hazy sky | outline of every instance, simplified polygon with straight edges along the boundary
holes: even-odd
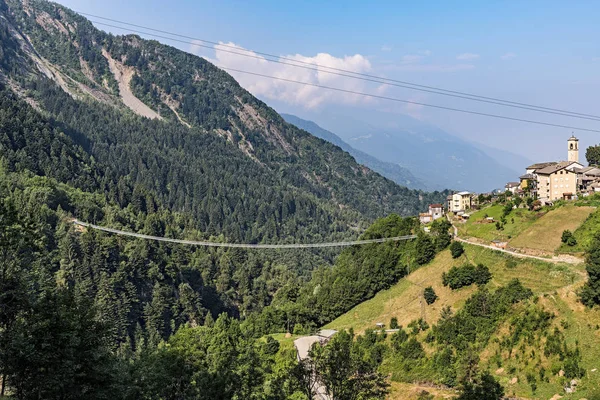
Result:
[[[463,1],[460,6],[453,2],[373,2],[269,1],[188,1],[170,2],[151,0],[114,1],[60,0],[62,4],[76,10],[253,50],[400,80],[583,113],[600,115],[600,44],[599,3],[595,1]],[[571,135],[571,130],[505,121],[338,93],[237,73],[231,73],[248,89],[266,102],[302,116],[324,108],[351,113],[357,107],[410,115],[436,125],[458,136],[526,155],[532,160],[565,159],[566,138]],[[297,80],[421,102],[600,130],[600,122],[589,121],[495,106],[320,73],[160,39],[164,42],[206,57],[219,65]],[[600,141],[600,133],[576,132],[582,148]],[[119,33],[124,31],[97,25],[101,29]]]

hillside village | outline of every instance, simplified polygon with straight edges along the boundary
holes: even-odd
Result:
[[[427,212],[419,214],[419,218],[422,223],[426,224],[444,216],[444,212],[449,212],[463,219],[469,219],[469,210],[478,209],[482,202],[488,202],[501,196],[518,197],[522,199],[530,198],[532,202],[538,202],[535,206],[551,205],[558,200],[575,200],[600,191],[600,168],[593,166],[585,167],[579,160],[579,139],[572,135],[567,141],[567,161],[552,161],[535,163],[526,167],[524,175],[519,176],[519,180],[506,183],[504,187],[504,192],[500,191],[480,194],[466,191],[461,191],[448,195],[446,205],[436,204],[431,204]]]

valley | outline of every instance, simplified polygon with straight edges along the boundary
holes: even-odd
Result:
[[[537,164],[518,182],[508,182],[505,192],[490,189],[514,176],[524,157],[471,143],[422,120],[394,112],[373,112],[340,119],[337,114],[305,110],[307,115],[320,115],[330,131],[309,120],[278,112],[262,99],[285,92],[286,87],[243,86],[224,68],[216,46],[233,51],[234,44],[214,44],[215,58],[129,33],[117,34],[98,29],[99,22],[59,4],[43,0],[0,0],[0,400],[138,400],[224,399],[241,400],[401,400],[600,399],[600,195],[595,189],[600,173],[575,161]],[[370,61],[357,54],[334,59],[363,65],[354,77],[369,77]],[[335,77],[336,66],[324,71],[299,56],[280,58]],[[360,103],[353,103],[361,86],[343,90],[350,111]],[[309,97],[320,84],[307,82],[296,94]],[[567,174],[573,184],[586,183],[585,191],[567,192]],[[575,136],[568,139],[570,160],[579,154]],[[267,53],[250,54],[260,65],[271,62]],[[552,189],[550,175],[560,173],[563,184]],[[379,78],[381,95],[392,81]],[[593,164],[597,146],[591,146],[589,164]],[[461,188],[483,192],[454,191]]]

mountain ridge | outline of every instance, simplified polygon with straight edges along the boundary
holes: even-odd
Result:
[[[334,133],[327,130],[321,127],[313,121],[306,120],[291,114],[281,113],[280,115],[288,122],[293,124],[300,128],[305,130],[318,137],[336,145],[351,155],[357,162],[366,166],[400,185],[417,189],[427,189],[426,185],[415,177],[409,170],[393,163],[384,162],[359,150],[355,149]]]
[[[446,187],[458,190],[468,190],[478,192],[486,192],[498,187],[503,187],[506,182],[513,181],[519,174],[520,167],[508,168],[477,145],[447,132],[440,128],[428,124],[403,114],[399,114],[373,111],[368,113],[358,110],[353,116],[324,112],[314,116],[313,120],[326,129],[334,132],[353,147],[386,162],[390,162],[406,168],[429,187],[435,189]]]

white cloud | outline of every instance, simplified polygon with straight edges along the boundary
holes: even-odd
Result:
[[[236,69],[284,79],[338,88],[345,90],[352,91],[383,94],[388,85],[380,85],[374,88],[367,82],[328,73],[322,70],[316,71],[317,65],[350,71],[358,73],[368,73],[372,68],[371,64],[367,57],[357,54],[352,56],[336,57],[326,53],[320,53],[312,57],[300,55],[286,55],[284,60],[279,59],[285,63],[292,63],[299,60],[305,68],[300,68],[285,64],[270,62],[263,57],[255,53],[233,43],[223,43],[229,47],[223,47],[215,46],[214,57],[204,57],[220,67]],[[255,95],[309,108],[314,108],[325,103],[352,104],[375,102],[375,99],[355,94],[339,92],[306,85],[231,71],[226,71],[235,77],[242,86]],[[232,51],[251,55],[253,57],[245,57],[222,50]]]
[[[384,45],[381,47],[381,51],[385,52],[389,52],[393,50],[393,47],[390,45]]]
[[[518,56],[514,53],[510,52],[501,56],[501,59],[504,60],[509,60],[517,57]]]
[[[432,52],[429,50],[422,50],[418,52],[420,53],[418,54],[420,54],[424,56],[428,56],[432,55]]]
[[[480,57],[478,54],[470,53],[464,53],[456,56],[456,59],[459,60],[474,60],[479,58]]]

